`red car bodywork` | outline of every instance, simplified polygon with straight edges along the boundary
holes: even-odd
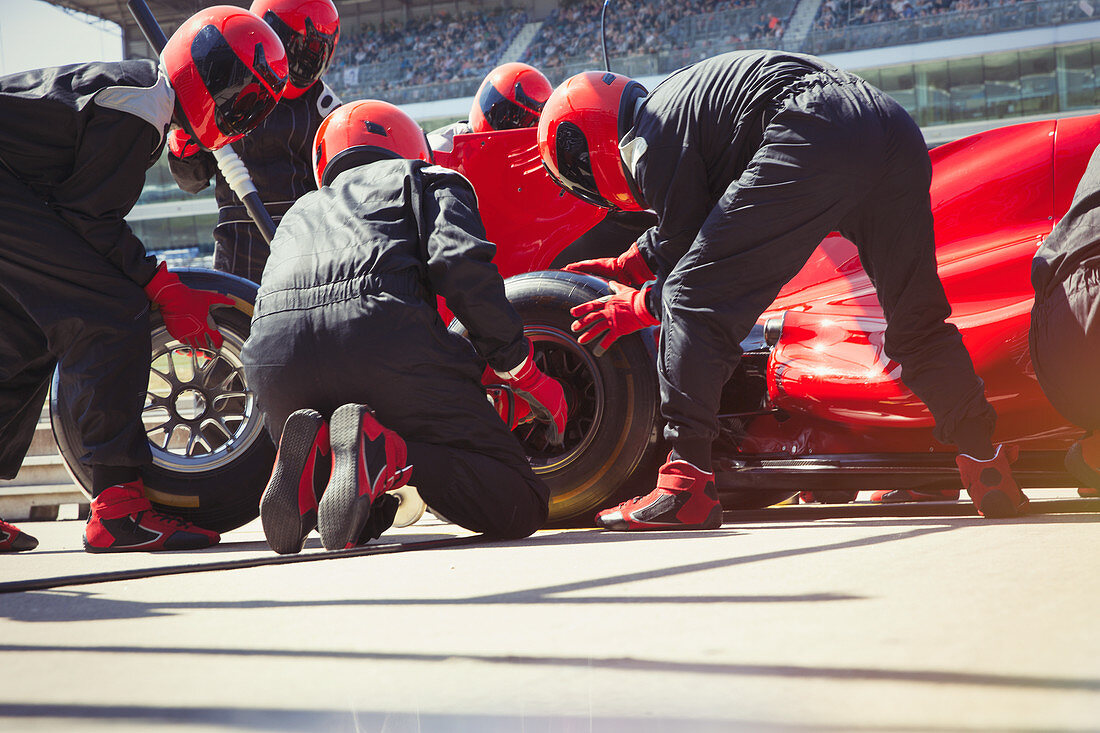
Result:
[[[934,171],[931,191],[936,230],[939,271],[958,326],[999,417],[995,439],[1016,444],[1026,451],[1063,451],[1082,431],[1067,424],[1047,402],[1032,372],[1028,344],[1031,301],[1030,266],[1035,249],[1066,210],[1100,134],[1100,115],[1012,125],[962,139],[931,150]],[[900,381],[900,367],[881,352],[885,322],[873,289],[851,243],[835,233],[825,240],[799,274],[786,286],[761,320],[783,325],[766,358],[767,400],[788,419],[754,419],[740,441],[740,453],[797,456],[862,453],[953,454],[953,449],[932,439],[932,419],[926,408]],[[533,129],[455,137],[454,151],[437,155],[437,162],[463,172],[474,184],[489,238],[498,244],[498,266],[504,276],[546,268],[558,253],[600,220],[604,212],[561,192],[541,169]]]

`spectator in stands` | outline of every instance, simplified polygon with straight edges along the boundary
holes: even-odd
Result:
[[[932,168],[920,129],[899,104],[859,78],[812,56],[757,51],[723,54],[673,74],[650,94],[626,77],[603,72],[580,74],[556,88],[539,121],[538,140],[543,161],[560,185],[582,198],[612,208],[655,210],[660,222],[641,239],[637,256],[625,258],[610,273],[601,261],[593,269],[616,281],[614,295],[573,308],[580,343],[597,340],[606,349],[618,337],[661,322],[658,363],[665,434],[673,448],[652,492],[600,513],[596,523],[612,530],[713,528],[722,522],[711,465],[711,444],[718,434],[719,393],[740,360],[740,343],[786,282],[795,276],[828,232],[839,230],[855,243],[874,283],[887,321],[885,353],[902,365],[902,380],[929,408],[936,421],[936,438],[960,448],[956,461],[963,481],[980,513],[993,517],[1015,516],[1028,502],[1012,477],[1007,450],[990,442],[996,417],[956,327],[946,322],[951,310],[937,274],[929,190]]]
[[[235,150],[247,166],[265,207],[276,224],[297,198],[315,188],[311,165],[313,137],[323,120],[341,101],[322,80],[339,38],[339,16],[332,0],[254,0],[249,10],[265,20],[281,38],[287,51],[291,74],[282,101],[252,134],[234,144]],[[177,129],[169,138],[169,162],[173,176],[182,189],[194,194],[208,187],[211,177],[216,177],[215,196],[220,211],[214,231],[215,250],[213,267],[259,283],[270,251],[268,243],[220,171],[212,154],[197,147],[185,132]]]

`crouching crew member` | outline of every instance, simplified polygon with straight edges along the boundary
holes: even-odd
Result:
[[[508,130],[536,127],[540,113],[553,88],[548,79],[536,68],[522,62],[509,62],[493,69],[484,79],[475,96],[467,119],[434,131],[427,136],[432,151],[451,152],[455,135]]]
[[[0,478],[14,478],[28,449],[55,364],[68,394],[87,463],[91,464],[93,501],[83,543],[88,552],[196,548],[216,543],[219,535],[154,511],[145,496],[140,470],[152,462],[142,417],[150,363],[150,301],[158,306],[170,336],[191,347],[218,348],[222,339],[208,318],[211,305],[232,303],[220,295],[189,289],[148,254],[124,220],[142,190],[145,172],[159,158],[171,122],[185,126],[207,148],[216,148],[247,133],[277,103],[288,70],[281,41],[267,25],[247,11],[222,7],[199,12],[174,34],[162,54],[160,74],[154,61],[81,64],[27,72],[0,78]],[[0,549],[20,549],[18,537],[0,543]]]
[[[1078,186],[1069,210],[1036,252],[1032,266],[1032,282],[1035,292],[1030,333],[1031,356],[1037,378],[1046,396],[1064,418],[1088,431],[1087,436],[1070,447],[1066,457],[1066,467],[1081,484],[1081,496],[1098,496],[1100,486],[1100,390],[1095,389],[1100,370],[1100,147],[1094,153]]]
[[[830,231],[838,230],[855,243],[887,319],[885,353],[902,365],[902,381],[928,406],[936,422],[936,438],[959,447],[958,466],[974,504],[984,516],[1013,517],[1027,502],[1012,476],[1006,451],[991,445],[995,416],[957,329],[945,321],[951,310],[937,274],[929,190],[932,166],[919,128],[899,104],[861,79],[814,57],[766,50],[723,54],[678,71],[649,93],[635,81],[605,71],[573,76],[553,93],[540,120],[537,142],[549,171],[565,189],[592,203],[625,210],[654,209],[660,222],[640,239],[639,248],[602,275],[621,282],[613,296],[574,308],[582,343],[600,338],[605,347],[622,334],[662,322],[658,366],[665,433],[673,448],[652,492],[597,515],[598,524],[613,530],[716,527],[721,521],[711,468],[711,443],[717,437],[720,393],[740,358],[740,341]]]
[[[248,10],[265,20],[284,42],[290,74],[281,101],[253,132],[232,146],[247,167],[263,203],[276,224],[294,201],[315,188],[310,152],[316,131],[325,117],[342,102],[321,79],[330,62],[339,36],[339,16],[332,0],[255,0]],[[215,177],[215,198],[219,208],[218,222],[213,232],[215,241],[214,267],[259,283],[269,252],[268,244],[221,173],[212,154],[202,150],[182,129],[169,135],[169,163],[175,181],[184,190],[194,194],[208,187],[211,177]]]
[[[315,524],[327,549],[342,549],[376,538],[393,520],[382,493],[410,481],[430,507],[464,527],[494,536],[516,538],[529,535],[544,523],[548,510],[549,488],[532,472],[519,441],[499,417],[481,382],[486,361],[560,440],[567,416],[562,387],[536,367],[518,315],[508,301],[468,181],[455,172],[432,166],[425,135],[412,119],[391,104],[363,100],[342,106],[321,125],[314,148],[319,190],[302,197],[286,214],[275,238],[259,292],[251,333],[242,353],[246,374],[279,451],[272,477],[261,499],[261,519],[270,546],[278,553],[296,553]],[[440,295],[468,329],[471,342],[447,330],[435,305]]]

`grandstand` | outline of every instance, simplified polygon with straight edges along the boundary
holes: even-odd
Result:
[[[747,48],[774,48],[818,54],[861,75],[899,100],[920,124],[930,145],[1010,121],[1100,110],[1100,40],[1100,20],[1091,0],[613,0],[608,15],[608,41],[612,68],[652,85],[677,68],[724,51]],[[522,59],[542,69],[555,83],[584,68],[603,68],[599,29],[600,0],[335,0],[342,17],[342,38],[326,79],[344,98],[379,97],[401,105],[428,128],[465,117],[473,95],[485,74],[498,63]],[[143,197],[129,218],[138,235],[167,249],[204,252],[213,246],[210,233],[215,217],[212,197],[190,197],[176,189],[163,161],[150,172]],[[120,0],[52,0],[56,4],[120,23],[127,56],[147,56],[150,51]],[[168,33],[197,9],[226,0],[148,0]]]

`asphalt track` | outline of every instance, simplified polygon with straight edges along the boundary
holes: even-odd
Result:
[[[150,555],[87,555],[81,551],[79,521],[22,523],[42,541],[38,550],[0,559],[0,731],[712,731],[1100,731],[1100,576],[1096,568],[1100,500],[1079,500],[1069,492],[1036,492],[1032,515],[997,523],[976,518],[969,503],[898,506],[783,507],[726,515],[723,527],[709,532],[622,534],[588,529],[546,530],[524,541],[492,542],[432,520],[386,534],[378,544],[340,553],[325,553],[314,535],[301,556],[282,558],[267,550],[257,523],[231,533],[212,550]]]

